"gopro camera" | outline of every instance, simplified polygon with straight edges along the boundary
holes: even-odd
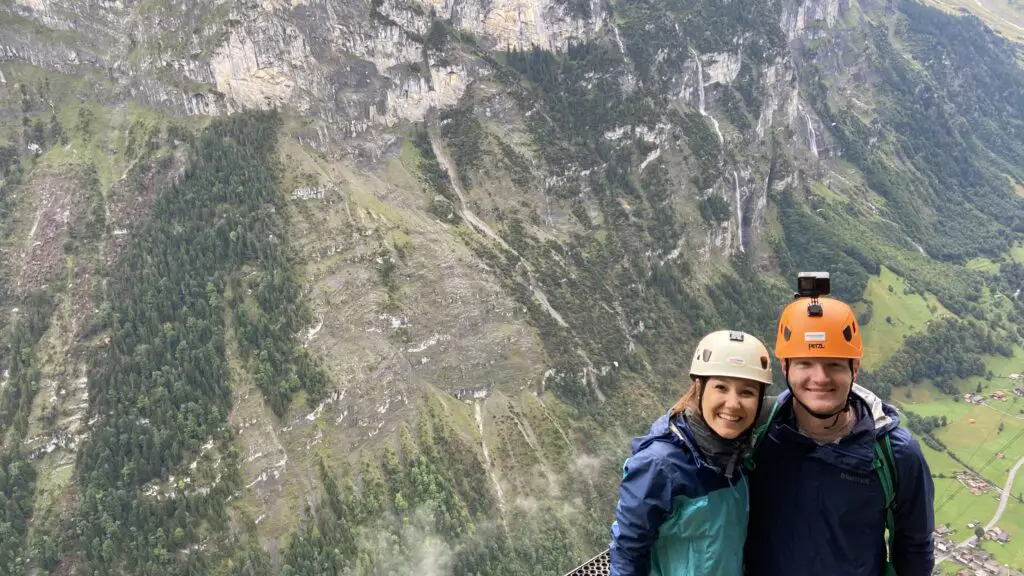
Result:
[[[830,276],[828,272],[800,272],[798,275],[798,291],[795,297],[802,297],[817,298],[821,296],[830,294]]]
[[[808,306],[808,315],[814,317],[820,317],[823,312],[821,305],[817,301],[818,297],[829,294],[830,292],[830,277],[828,272],[800,272],[798,275],[798,290],[793,298],[807,297],[812,299]]]

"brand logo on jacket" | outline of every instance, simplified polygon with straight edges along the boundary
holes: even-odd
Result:
[[[845,480],[854,482],[865,485],[869,484],[868,478],[855,476],[844,472],[843,471],[840,475],[841,478]]]

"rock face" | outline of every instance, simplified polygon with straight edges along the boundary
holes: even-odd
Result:
[[[297,29],[284,26],[277,22],[261,18],[245,26],[234,27],[230,32],[226,42],[217,48],[210,64],[212,73],[217,89],[244,108],[264,109],[289,105],[304,111],[308,110],[308,104],[295,94],[295,77],[303,75],[305,64],[311,57],[305,40]],[[249,26],[263,32],[254,38],[248,30]]]
[[[590,37],[601,30],[603,20],[600,3],[591,2],[589,18],[579,18],[569,14],[563,5],[549,0],[499,0],[495,2],[479,2],[457,3],[450,0],[431,0],[430,4],[442,18],[451,18],[454,25],[487,39],[490,45],[497,48],[514,47],[525,49],[535,46],[554,51],[563,50],[567,40]]]
[[[568,38],[585,39],[601,31],[599,5],[590,19],[572,18],[560,4],[540,0],[505,3],[439,3],[427,5],[389,0],[367,8],[365,4],[278,0],[245,3],[227,10],[217,2],[189,1],[175,10],[159,7],[143,12],[130,3],[76,3],[57,0],[17,1],[11,12],[28,22],[93,39],[99,56],[80,54],[81,46],[67,46],[61,41],[45,42],[5,28],[0,31],[0,58],[26,62],[72,74],[80,64],[119,71],[118,81],[129,86],[127,97],[144,96],[150,103],[188,114],[220,114],[247,108],[263,109],[285,106],[320,120],[326,131],[350,137],[375,125],[389,127],[403,120],[420,121],[428,109],[452,106],[478,74],[461,64],[440,62],[439,53],[424,53],[421,39],[429,32],[432,20],[427,10],[478,36],[484,45],[502,48],[540,46],[562,51]],[[161,74],[166,69],[176,70],[178,77]]]
[[[173,10],[162,7],[141,11],[132,3],[82,3],[59,0],[18,0],[9,11],[14,18],[71,34],[77,39],[70,43],[64,37],[40,38],[16,27],[0,28],[0,59],[25,62],[71,74],[82,66],[113,72],[122,98],[137,98],[181,114],[218,115],[242,109],[285,107],[313,118],[317,130],[336,143],[372,129],[386,129],[404,121],[421,121],[429,110],[453,106],[471,83],[490,74],[487,65],[422,46],[434,21],[444,21],[476,36],[483,47],[529,49],[531,45],[562,52],[568,42],[610,36],[622,46],[618,29],[609,30],[600,3],[592,3],[585,18],[573,14],[561,3],[548,0],[483,1],[418,3],[389,0],[370,4],[280,0],[244,3],[233,7],[208,1],[189,1]],[[839,0],[818,0],[785,5],[781,24],[791,40],[803,38],[810,22],[817,30],[833,26],[839,14]],[[759,136],[782,109],[788,123],[796,120],[795,100],[783,95],[791,74],[784,61],[763,71],[767,97],[758,122]],[[704,86],[731,84],[743,66],[741,50],[729,53],[701,54]],[[683,98],[696,105],[695,80],[683,86]]]
[[[782,27],[791,41],[804,36],[812,37],[821,36],[835,25],[840,15],[840,0],[814,0],[806,2],[787,3],[784,7]],[[814,31],[808,34],[807,29],[813,25]]]

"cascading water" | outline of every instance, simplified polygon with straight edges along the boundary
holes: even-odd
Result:
[[[701,116],[708,118],[713,125],[719,140],[720,144],[724,145],[724,139],[718,123],[716,119],[705,111],[705,97],[703,73],[703,67],[699,56],[693,48],[690,48],[690,51],[693,55],[696,61],[698,72],[698,79],[697,83],[698,89],[698,109]]]
[[[816,133],[809,113],[805,111],[804,114],[804,118],[807,125],[808,144],[813,155],[817,158],[818,156],[818,150],[816,140]]]
[[[742,204],[738,176],[737,172],[734,169],[733,173],[735,182],[735,197],[737,221],[738,239],[739,248],[741,252],[745,252],[743,240]]]
[[[625,50],[623,43],[621,40],[618,28],[616,26],[612,26],[615,38],[617,44],[624,61],[628,63],[628,57]],[[626,75],[626,79],[629,86],[632,87],[634,83],[634,79],[632,75],[629,71],[627,66]]]

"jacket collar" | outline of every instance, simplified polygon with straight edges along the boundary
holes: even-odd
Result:
[[[697,446],[692,430],[681,413],[670,417],[671,409],[656,420],[651,426],[647,434],[634,439],[632,443],[632,453],[635,454],[642,450],[655,441],[667,441],[691,453],[699,465],[719,470],[717,466],[705,459]]]

